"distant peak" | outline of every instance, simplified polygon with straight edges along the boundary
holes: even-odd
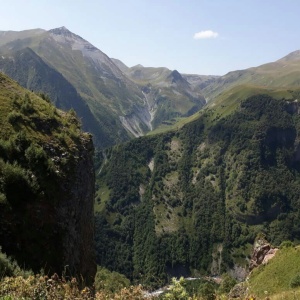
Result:
[[[138,64],[132,67],[133,68],[144,68],[144,66],[140,64]]]
[[[182,81],[183,79],[182,75],[176,70],[173,70],[168,77],[171,79],[172,79],[172,83],[179,81]]]
[[[286,56],[281,59],[281,60],[288,61],[299,60],[300,58],[300,50],[296,50],[296,51],[290,53]]]
[[[70,31],[64,26],[61,27],[49,30],[49,32],[54,34],[59,35],[60,35],[68,36],[75,35]]]

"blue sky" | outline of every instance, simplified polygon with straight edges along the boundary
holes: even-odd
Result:
[[[1,2],[0,30],[21,30],[35,28],[52,29],[63,25],[73,32],[83,37],[111,57],[118,58],[129,66],[140,64],[153,67],[164,66],[184,73],[207,74],[215,74],[222,75],[233,70],[242,69],[277,60],[291,52],[300,49],[299,22],[300,0],[198,0],[59,0],[11,0]]]

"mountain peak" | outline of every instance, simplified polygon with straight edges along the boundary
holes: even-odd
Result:
[[[294,51],[290,53],[286,56],[279,60],[284,61],[291,61],[300,60],[300,50],[295,50],[297,51]]]
[[[140,64],[138,64],[132,67],[133,68],[138,68],[136,69],[144,68],[144,66]]]
[[[49,32],[54,34],[57,35],[69,36],[73,36],[74,34],[64,26],[58,28],[56,28],[49,30]]]
[[[184,80],[180,73],[176,70],[173,70],[168,77],[172,80],[172,83],[174,83],[178,81],[182,81]]]

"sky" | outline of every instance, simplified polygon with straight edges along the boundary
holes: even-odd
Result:
[[[1,15],[0,22],[0,30],[21,30],[39,28],[47,30],[63,26],[87,40],[110,57],[119,59],[129,67],[140,64],[146,67],[164,67],[184,73],[210,75],[223,75],[230,71],[252,67],[277,60],[291,52],[300,49],[299,22],[300,0],[120,0],[10,0],[0,2]]]

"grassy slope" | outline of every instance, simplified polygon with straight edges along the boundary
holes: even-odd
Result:
[[[0,31],[0,46],[17,39],[22,39],[30,37],[35,35],[37,36],[43,33],[46,30],[40,29],[31,29],[33,30],[15,31]]]
[[[158,107],[152,124],[155,129],[158,126],[164,128],[171,124],[180,116],[188,116],[202,107],[205,102],[204,98],[199,89],[194,90],[187,80],[176,71],[172,71],[163,67],[156,68],[137,65],[127,70],[126,73],[128,77],[149,92],[147,92],[151,105]]]
[[[7,139],[17,132],[24,131],[31,138],[44,142],[49,141],[57,135],[61,134],[62,132],[66,133],[66,139],[71,143],[65,143],[66,146],[71,148],[72,144],[72,138],[68,136],[68,133],[65,126],[71,127],[74,131],[79,130],[78,126],[69,119],[68,115],[56,109],[52,105],[35,94],[19,86],[17,83],[1,73],[0,74],[0,99],[1,103],[0,110],[0,134],[2,139]],[[26,94],[30,97],[33,109],[33,113],[29,114],[21,114],[23,121],[15,127],[8,122],[8,117],[12,111],[17,110],[14,106],[15,97],[20,98],[16,101],[17,105],[22,104],[22,99]],[[45,134],[42,128],[38,128],[30,121],[33,119],[38,119],[42,122],[49,123],[51,119],[60,124],[60,126],[56,126],[50,129],[50,134]]]
[[[225,91],[217,96],[214,100],[208,103],[203,109],[189,117],[185,118],[175,118],[171,120],[168,124],[163,124],[153,131],[148,133],[148,135],[160,134],[169,131],[173,131],[177,130],[181,128],[185,125],[195,120],[201,116],[206,112],[210,111],[211,116],[210,121],[211,125],[215,124],[217,120],[225,117],[235,111],[240,103],[247,98],[254,95],[259,94],[264,94],[269,95],[277,99],[293,99],[293,93],[299,89],[292,89],[288,90],[283,88],[271,88],[261,87],[250,85],[241,85]]]
[[[300,64],[299,53],[296,51],[281,59],[275,62],[262,65],[258,67],[251,68],[244,70],[233,71],[219,78],[212,84],[206,87],[203,91],[205,95],[210,101],[217,97],[221,93],[234,87],[240,85],[253,85],[261,87],[278,88],[294,87],[295,88],[300,87],[300,82],[299,78],[300,72]]]
[[[300,290],[297,288],[290,288],[290,280],[300,273],[300,247],[295,248],[293,247],[290,248],[286,248],[279,250],[274,258],[268,262],[268,264],[253,270],[249,280],[250,292],[260,297],[271,295],[271,299],[299,299],[300,294]],[[293,298],[295,292],[296,298]]]
[[[28,37],[26,32],[19,32],[20,40],[14,40],[0,48],[3,54],[9,54],[12,50],[17,51],[29,47],[33,50],[51,67],[62,74],[74,87],[91,110],[94,116],[105,133],[108,135],[109,145],[121,142],[129,139],[130,135],[123,127],[119,119],[119,115],[129,115],[135,110],[135,105],[139,106],[143,106],[142,95],[141,91],[129,80],[122,75],[125,79],[123,81],[113,77],[107,65],[103,67],[105,70],[98,71],[99,66],[95,66],[91,60],[83,56],[80,51],[70,51],[69,46],[58,44],[53,40],[48,32],[43,32],[40,34]],[[94,128],[94,132],[98,131]],[[107,71],[108,75],[105,75]]]

